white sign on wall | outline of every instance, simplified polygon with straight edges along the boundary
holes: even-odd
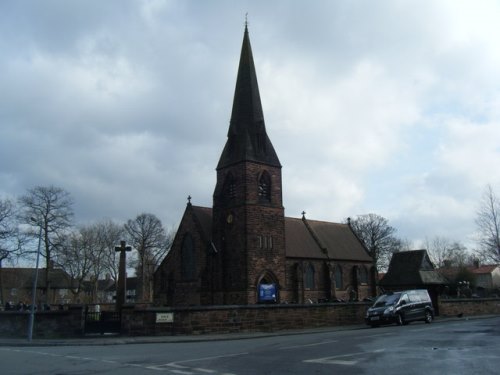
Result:
[[[173,312],[169,312],[167,313],[156,313],[156,323],[173,323],[174,319],[174,314]]]

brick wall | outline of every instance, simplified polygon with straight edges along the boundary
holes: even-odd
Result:
[[[77,337],[83,335],[83,329],[84,319],[82,306],[69,306],[64,310],[42,311],[35,314],[33,333],[33,338],[62,338]],[[18,338],[28,337],[29,312],[6,311],[0,313],[0,336]]]
[[[179,308],[160,308],[136,309],[132,306],[125,306],[122,312],[122,336],[173,335],[249,332],[271,332],[283,330],[295,330],[356,324],[363,324],[365,311],[370,304],[358,302],[358,303],[267,305],[221,306],[206,306]],[[82,336],[84,319],[82,306],[71,306],[64,310],[40,312],[36,313],[33,338],[65,338]],[[500,314],[500,299],[464,299],[460,300],[440,300],[441,316],[456,316],[460,314],[468,316],[491,314]],[[0,337],[27,338],[29,312],[6,311],[0,313]],[[156,323],[157,313],[173,313],[174,319],[173,323]]]
[[[364,315],[370,304],[361,302],[344,303],[269,305],[219,306],[208,306],[181,308],[159,308],[143,310],[135,310],[131,309],[123,313],[122,334],[131,336],[146,335],[180,335],[226,333],[247,332],[271,332],[285,330],[291,330],[359,324],[364,324]],[[465,316],[492,314],[500,314],[500,299],[472,299],[470,300],[442,300],[439,307],[443,311],[442,316],[455,316],[462,312]],[[164,312],[173,313],[174,319],[173,323],[155,323],[156,314]]]
[[[462,314],[465,316],[484,315],[493,314],[500,314],[500,299],[494,298],[496,299],[442,299],[439,301],[440,315],[444,317],[455,316]]]
[[[169,309],[129,310],[122,312],[122,333],[126,335],[165,335],[188,334],[230,333],[239,332],[266,332],[297,329],[323,327],[363,323],[365,312],[368,306],[366,303],[342,303],[338,304],[288,305],[261,305],[197,307],[180,309],[176,308]],[[155,323],[156,313],[173,312],[174,318],[174,323]]]

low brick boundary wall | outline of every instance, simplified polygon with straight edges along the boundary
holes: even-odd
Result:
[[[179,308],[160,307],[154,308],[126,305],[122,311],[121,334],[125,336],[146,336],[208,334],[246,332],[272,332],[286,330],[297,330],[311,328],[330,327],[363,323],[366,310],[370,304],[361,302],[352,303],[298,304],[226,306],[203,306]],[[67,306],[65,310],[43,311],[36,313],[33,338],[62,338],[81,337],[84,333],[84,306]],[[460,315],[467,316],[495,314],[500,315],[500,299],[441,299],[439,303],[440,315],[445,317]],[[0,313],[0,337],[9,337],[22,338],[27,336],[29,312],[6,311]]]
[[[83,329],[84,319],[82,306],[69,306],[63,310],[40,311],[35,313],[35,318],[33,330],[33,338],[41,338],[45,339],[56,338],[65,338],[78,337],[83,334]],[[20,338],[24,337],[28,338],[29,311],[5,311],[0,313],[0,337]]]
[[[256,332],[267,332],[296,329],[313,328],[363,323],[368,303],[359,303],[290,305],[263,305],[188,307],[184,308],[155,308],[140,310],[126,309],[122,310],[122,334],[131,336],[148,335],[204,334],[215,333]],[[173,318],[173,322],[161,323],[155,323],[158,315],[167,314]]]
[[[483,299],[441,299],[439,302],[440,312],[440,316],[448,317],[453,316],[458,316],[460,313],[464,316],[485,315],[494,314],[500,314],[500,299],[496,298],[485,298]]]

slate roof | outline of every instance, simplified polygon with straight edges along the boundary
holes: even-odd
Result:
[[[212,232],[212,209],[204,207],[196,206],[191,205],[195,219],[196,220],[203,237],[207,242],[211,240]]]
[[[306,258],[340,260],[347,260],[371,262],[373,261],[366,250],[347,224],[343,224],[328,222],[285,217],[285,226],[286,256],[294,258]],[[212,213],[212,209],[210,208],[195,206],[191,206],[194,215],[200,225],[201,233],[206,236],[207,240],[211,239]]]
[[[498,265],[483,265],[478,267],[472,266],[466,268],[471,272],[475,274],[491,274],[495,269],[499,267]]]
[[[35,268],[0,268],[3,286],[5,288],[31,288],[33,284],[35,273]],[[71,288],[71,277],[66,272],[61,269],[51,269],[50,274],[51,288],[56,289],[67,289]],[[39,268],[38,274],[37,287],[42,289],[45,285],[45,268]]]
[[[465,269],[470,272],[476,275],[490,275],[500,266],[496,265],[483,265],[478,267],[474,266],[466,266]],[[462,268],[460,267],[442,267],[437,270],[441,275],[445,276],[448,280],[453,281]]]
[[[413,250],[394,253],[391,259],[388,271],[379,283],[383,286],[399,286],[430,285],[443,285],[448,284],[448,280],[433,268],[434,267],[429,258],[426,250]]]

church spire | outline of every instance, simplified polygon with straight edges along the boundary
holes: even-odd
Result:
[[[263,113],[249,36],[247,22],[245,22],[245,27],[233,104],[232,112],[228,134],[228,139],[225,146],[218,164],[217,169],[243,161],[252,161],[266,164],[281,167],[280,163],[273,146],[266,133]]]

